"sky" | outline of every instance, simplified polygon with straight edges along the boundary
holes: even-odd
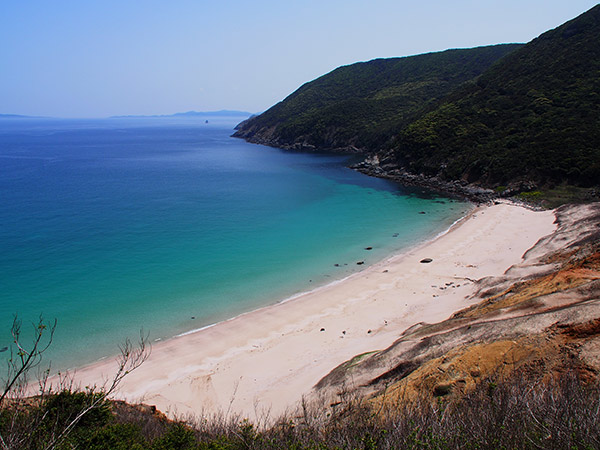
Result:
[[[130,114],[168,114],[192,110],[207,111],[226,109],[261,112],[284,98],[302,85],[342,65],[384,57],[406,56],[441,50],[511,42],[527,42],[590,9],[597,1],[573,0],[420,0],[253,0],[82,0],[0,0],[0,113],[65,117],[101,117]]]

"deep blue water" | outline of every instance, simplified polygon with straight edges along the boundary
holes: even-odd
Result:
[[[41,315],[59,321],[50,354],[54,368],[78,365],[118,352],[118,345],[127,337],[135,338],[142,327],[152,340],[167,338],[280,300],[347,275],[361,268],[356,262],[372,263],[444,230],[470,208],[467,203],[415,193],[390,182],[371,178],[345,168],[346,157],[292,153],[253,144],[229,137],[239,117],[210,119],[184,118],[76,120],[0,119],[0,349],[10,344],[9,328],[16,313],[26,328]]]

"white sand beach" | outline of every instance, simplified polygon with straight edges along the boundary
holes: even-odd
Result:
[[[501,275],[542,237],[555,230],[553,211],[538,212],[506,203],[477,208],[443,235],[370,267],[347,278],[281,303],[245,314],[203,330],[155,344],[147,361],[123,380],[116,397],[130,401],[151,404],[169,415],[216,413],[240,414],[253,420],[269,411],[271,418],[289,409],[302,399],[320,379],[338,365],[358,354],[386,348],[407,328],[419,322],[438,322],[478,300],[470,297],[474,291],[473,281],[484,277]],[[75,371],[74,379],[83,386],[101,383],[116,371],[115,361],[107,360]],[[420,263],[423,258],[432,258],[430,263]]]

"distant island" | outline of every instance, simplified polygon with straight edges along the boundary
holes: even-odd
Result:
[[[47,117],[39,116],[30,116],[26,115],[10,114],[0,114],[0,119],[24,119],[41,118],[45,118]]]
[[[243,111],[233,110],[221,110],[217,111],[202,111],[204,112],[193,111],[181,112],[172,114],[164,115],[123,115],[111,116],[108,118],[150,118],[173,117],[209,117],[207,116],[216,117],[230,117],[232,116],[249,117],[253,115],[253,113]]]
[[[109,116],[108,119],[123,118],[157,118],[180,117],[234,117],[247,118],[253,116],[254,114],[249,112],[234,110],[220,110],[218,111],[208,111],[202,112],[194,111],[180,112],[172,114],[156,115],[121,115]],[[56,117],[23,115],[15,114],[0,114],[0,119],[56,119]]]
[[[303,151],[327,151],[364,154],[364,161],[354,168],[371,175],[393,179],[406,184],[422,185],[480,200],[518,195],[525,200],[544,203],[550,207],[572,201],[595,201],[600,195],[600,127],[598,74],[600,67],[600,4],[587,12],[525,44],[512,44],[439,52],[402,58],[380,59],[341,67],[306,84],[264,113],[240,123],[234,135],[250,142]]]

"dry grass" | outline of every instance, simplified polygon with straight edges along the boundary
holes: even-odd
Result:
[[[239,416],[193,417],[173,422],[150,408],[117,403],[97,409],[92,416],[80,422],[68,440],[56,448],[84,448],[90,450],[148,449],[157,450],[195,450],[202,449],[225,450],[251,449],[258,450],[283,449],[437,449],[600,449],[600,386],[595,383],[586,383],[575,376],[575,372],[568,371],[557,379],[542,382],[533,377],[491,378],[484,380],[464,396],[439,397],[436,401],[424,397],[418,401],[404,402],[400,400],[375,410],[370,403],[351,395],[342,396],[341,402],[335,405],[319,402],[301,405],[295,413],[279,418],[274,425],[250,422]],[[64,408],[83,398],[74,392],[47,403],[54,411],[35,408],[29,417],[38,420],[51,417],[56,425]],[[39,427],[38,439],[21,448],[44,448],[43,427]],[[0,428],[5,426],[11,408],[4,408],[0,417]]]
[[[560,379],[546,383],[539,383],[535,379],[513,378],[508,380],[488,379],[481,383],[470,393],[460,398],[431,402],[429,398],[374,410],[369,403],[357,398],[346,398],[334,407],[322,404],[304,405],[296,416],[281,418],[275,426],[262,430],[246,421],[231,422],[227,425],[221,424],[214,430],[208,422],[203,425],[198,448],[261,449],[454,449],[460,448],[487,449],[587,449],[600,448],[600,390],[598,385],[585,385],[570,373]],[[212,447],[217,441],[221,447]]]

